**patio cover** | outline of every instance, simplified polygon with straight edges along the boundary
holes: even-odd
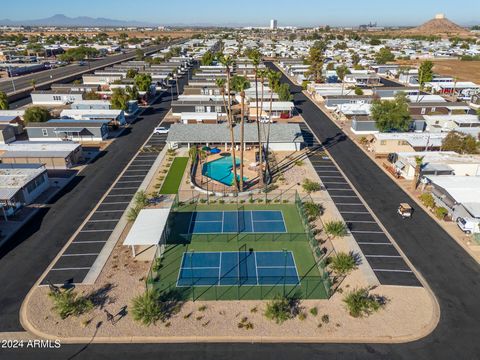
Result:
[[[170,208],[159,208],[155,209],[143,209],[142,208],[122,245],[131,246],[135,257],[135,253],[134,246],[151,246],[158,245],[160,242],[166,226],[168,217],[170,212]]]

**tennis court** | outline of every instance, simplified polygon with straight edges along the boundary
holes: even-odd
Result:
[[[235,211],[210,211],[192,212],[189,229],[189,233],[194,234],[236,233],[283,233],[287,232],[285,222],[283,216],[282,211],[272,210],[237,210]]]
[[[300,282],[292,251],[252,251],[246,250],[226,252],[184,252],[177,282],[177,287],[203,286],[260,285],[295,285]]]

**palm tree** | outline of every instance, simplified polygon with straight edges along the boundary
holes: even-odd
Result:
[[[243,191],[244,186],[243,181],[244,156],[244,116],[245,94],[245,89],[249,88],[250,84],[246,78],[242,76],[236,76],[233,85],[235,91],[240,93],[241,99],[241,117],[240,144],[241,148],[240,149],[240,191]]]
[[[36,81],[37,80],[33,79],[31,81],[32,90],[35,91],[36,89]]]
[[[228,102],[227,117],[229,124],[231,141],[232,153],[232,168],[234,175],[233,184],[236,190],[238,189],[238,182],[236,164],[235,145],[235,141],[233,127],[234,126],[233,121],[231,107],[231,90],[230,69],[233,64],[233,59],[229,56],[220,55],[219,58],[220,63],[225,66],[226,76],[227,74],[227,79],[226,83],[227,87]],[[225,88],[223,90],[225,93]],[[224,97],[225,102],[225,94]]]
[[[281,73],[276,71],[271,70],[267,72],[267,76],[269,84],[270,90],[270,96],[269,117],[269,121],[267,127],[266,146],[266,150],[268,154],[269,140],[271,123],[272,121],[271,116],[272,112],[273,96],[274,89],[275,89],[279,86],[281,77]]]
[[[342,86],[341,95],[343,95],[344,89],[344,79],[346,75],[350,73],[350,72],[347,66],[343,65],[342,65],[338,67],[337,66],[336,72],[338,77],[342,82]]]
[[[421,172],[422,167],[423,165],[423,161],[424,157],[422,156],[415,156],[415,171],[414,175],[413,184],[414,189],[416,189],[417,188]]]
[[[260,165],[259,167],[260,171],[259,180],[262,186],[264,181],[263,172],[263,156],[262,145],[260,125],[259,117],[258,86],[258,67],[262,61],[260,52],[258,50],[250,52],[250,59],[254,65],[255,71],[255,83],[256,105],[256,115],[257,133],[259,149],[259,161]]]

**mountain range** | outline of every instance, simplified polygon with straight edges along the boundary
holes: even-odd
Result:
[[[158,24],[149,23],[147,22],[123,20],[119,20],[104,18],[95,18],[83,16],[74,18],[66,16],[62,14],[57,14],[47,18],[30,20],[20,20],[0,19],[0,25],[9,26],[46,26],[69,27],[131,27],[154,26],[158,26]]]

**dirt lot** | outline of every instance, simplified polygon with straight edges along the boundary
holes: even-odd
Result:
[[[434,68],[434,72],[440,75],[450,76],[457,77],[458,81],[472,81],[476,83],[480,83],[480,61],[472,61],[450,60],[432,60],[435,64]],[[414,66],[418,65],[423,61],[419,60],[414,60],[412,61],[399,61],[398,63],[403,65],[407,65]]]

